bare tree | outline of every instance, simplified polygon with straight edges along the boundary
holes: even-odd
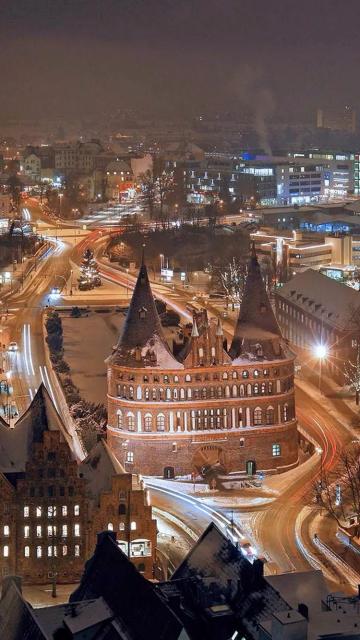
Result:
[[[342,453],[339,464],[335,472],[329,473],[323,468],[320,481],[315,483],[314,488],[314,494],[317,503],[337,522],[338,526],[349,526],[350,523],[355,524],[355,535],[358,536],[360,529],[360,446],[356,445],[346,450]]]
[[[360,395],[360,348],[358,345],[357,350],[356,358],[354,362],[348,360],[345,364],[344,373],[345,379],[350,388],[355,391],[356,404],[359,405]]]
[[[139,176],[141,185],[143,201],[146,208],[148,210],[150,219],[153,220],[155,211],[156,199],[156,180],[150,170],[148,170]]]
[[[240,304],[242,297],[246,276],[246,267],[245,263],[234,257],[233,257],[231,261],[221,266],[211,268],[213,282],[224,291],[226,297],[231,303],[233,311],[236,304]]]

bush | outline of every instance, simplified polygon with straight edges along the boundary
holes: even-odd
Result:
[[[70,372],[70,368],[67,362],[63,359],[62,359],[58,361],[58,363],[54,365],[54,368],[57,373],[61,373],[61,374]]]
[[[82,314],[80,308],[77,306],[73,306],[75,307],[72,307],[70,315],[72,317],[77,318],[81,317]]]
[[[60,317],[58,313],[56,312],[50,312],[46,321],[46,325],[47,333],[61,334],[61,336],[63,332],[62,327],[62,322]]]
[[[63,345],[63,341],[62,337],[63,336],[56,333],[49,333],[46,339],[47,345],[48,343],[49,348],[52,353],[56,352],[58,354],[62,354]]]

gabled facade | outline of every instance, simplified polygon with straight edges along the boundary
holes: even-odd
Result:
[[[231,346],[228,352],[224,349],[224,338],[221,323],[209,321],[205,309],[194,316],[191,339],[177,358],[168,347],[155,306],[145,265],[142,264],[123,330],[116,348],[108,359],[108,441],[126,470],[169,477],[197,472],[205,475],[212,470],[222,473],[236,471],[253,474],[258,470],[277,472],[284,471],[298,464],[298,448],[294,398],[294,358],[281,334],[263,283],[257,258],[254,249],[249,264],[245,291]]]
[[[156,539],[156,523],[153,519],[146,493],[137,478],[125,472],[105,443],[100,441],[80,465],[74,457],[68,433],[45,388],[41,386],[28,409],[11,430],[4,422],[0,422],[0,484],[2,500],[0,507],[0,578],[10,574],[21,576],[25,584],[47,584],[55,577],[58,582],[68,583],[80,580],[85,561],[91,553],[98,531],[109,527],[116,531],[119,540],[138,569],[148,577],[152,576]]]

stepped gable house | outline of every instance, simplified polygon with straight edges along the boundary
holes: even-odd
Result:
[[[80,580],[85,560],[91,555],[98,531],[113,530],[118,545],[141,573],[151,578],[156,541],[156,521],[152,519],[152,513],[142,481],[136,476],[125,472],[104,440],[95,445],[86,459],[80,463],[73,456],[71,435],[57,412],[45,388],[42,384],[29,407],[12,428],[0,419],[0,484],[2,499],[0,507],[0,578],[11,574],[20,576],[25,584],[48,584],[55,572],[57,582],[68,583]]]
[[[142,263],[124,326],[117,345],[107,360],[108,374],[108,441],[126,470],[171,477],[196,471],[204,474],[212,468],[221,472],[240,471],[252,474],[259,470],[282,472],[298,464],[298,444],[294,397],[294,356],[283,338],[268,298],[255,252],[253,247],[240,312],[229,351],[225,350],[222,324],[210,322],[205,310],[195,315],[190,339],[180,354],[175,357],[165,339],[151,290],[146,265]]]

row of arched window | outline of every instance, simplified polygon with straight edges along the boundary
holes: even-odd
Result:
[[[170,376],[172,375],[165,374],[161,376],[157,375],[152,375],[152,382],[157,383],[170,384],[174,383],[193,382],[224,380],[234,380],[244,378],[242,379],[269,377],[269,376],[276,377],[281,373],[278,367],[270,369],[269,368],[238,371],[234,370],[229,372],[200,373],[201,372],[193,374],[188,373],[180,377],[177,375]],[[135,382],[136,379],[134,374],[129,374],[126,376],[121,373],[117,376],[117,380],[126,380],[130,382]],[[150,382],[150,376],[143,374],[141,382],[145,384]],[[282,374],[291,373],[293,367],[281,369]]]
[[[292,404],[284,403],[280,409],[280,414],[276,411],[274,406],[270,405],[265,408],[259,406],[254,408],[238,408],[234,410],[228,408],[206,409],[192,410],[188,415],[188,429],[194,430],[203,429],[219,429],[237,427],[271,425],[277,422],[287,422],[294,419],[294,408]],[[117,412],[117,425],[118,429],[130,431],[138,431],[137,426],[140,427],[139,431],[150,432],[154,431],[163,432],[168,429],[168,422],[164,413],[159,413],[155,415],[147,412],[142,418],[139,416],[140,423],[137,424],[135,414],[131,412],[123,412],[120,408]],[[173,429],[177,430],[181,428],[181,415],[179,411],[174,418]]]
[[[117,390],[118,397],[129,400],[141,400],[157,402],[162,401],[167,401],[211,399],[213,398],[248,397],[259,395],[271,395],[274,393],[284,393],[290,390],[293,385],[293,379],[290,377],[283,380],[250,383],[237,385],[213,386],[208,386],[200,388],[194,388],[190,387],[184,388],[143,388],[139,386],[135,390],[134,386],[118,385]]]

